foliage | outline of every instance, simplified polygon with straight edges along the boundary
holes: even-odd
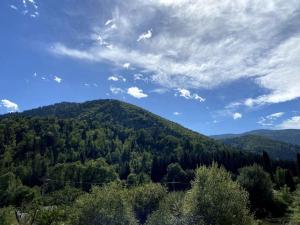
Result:
[[[127,192],[117,184],[113,184],[102,187],[94,187],[91,193],[81,196],[76,202],[73,208],[74,212],[70,222],[70,224],[75,225],[133,225],[137,224],[132,208],[128,200]]]
[[[273,203],[273,185],[269,174],[264,171],[261,166],[256,165],[251,166],[240,169],[240,174],[236,180],[248,191],[249,195],[250,203],[251,201],[252,210],[256,212],[257,215],[262,215],[270,208]]]
[[[294,193],[293,196],[293,201],[290,208],[291,212],[291,216],[290,221],[292,225],[296,225],[300,223],[300,188],[298,187]]]
[[[146,225],[200,225],[205,224],[200,220],[202,219],[195,220],[191,215],[187,215],[187,214],[183,212],[183,208],[185,193],[181,192],[172,192],[167,195],[161,202],[158,210],[153,213],[147,221]]]
[[[151,213],[156,210],[158,209],[159,203],[165,196],[166,195],[166,191],[164,187],[163,187],[159,184],[150,183],[141,186],[135,187],[129,190],[130,201],[132,202],[133,208],[137,219],[143,224]]]
[[[255,163],[264,166],[271,174],[274,168],[279,167],[290,173],[285,173],[285,184],[290,184],[291,178],[295,171],[293,162],[274,161],[262,156],[238,150],[220,143],[153,114],[136,106],[113,100],[101,100],[82,103],[63,103],[24,112],[0,116],[0,207],[14,206],[27,219],[38,224],[58,224],[62,221],[73,225],[88,224],[138,224],[136,222],[152,224],[205,224],[209,223],[222,224],[235,224],[237,220],[250,224],[254,221],[247,209],[247,195],[236,182],[231,181],[229,172],[236,176],[239,168],[251,165]],[[214,165],[210,168],[205,168],[214,161],[222,165],[221,169]],[[251,185],[254,190],[260,187],[260,181]],[[278,189],[282,184],[282,176],[278,174]],[[191,188],[190,181],[196,178],[191,191],[186,191]],[[183,191],[167,194],[167,191]],[[195,175],[194,170],[201,166]],[[233,214],[229,215],[231,209]]]
[[[187,194],[184,204],[184,209],[187,214],[195,218],[198,218],[206,224],[224,225],[255,224],[255,222],[248,209],[248,195],[237,182],[232,181],[231,176],[223,167],[219,168],[217,164],[214,164],[209,168],[203,166],[197,169],[196,173],[196,177],[191,190]]]
[[[269,154],[272,159],[279,160],[295,160],[298,152],[299,154],[300,152],[300,145],[297,145],[286,143],[277,139],[274,140],[264,136],[252,135],[243,135],[245,136],[231,138],[221,139],[222,142],[226,144],[237,148],[242,149],[245,151],[261,154],[265,151]]]
[[[0,208],[0,224],[3,225],[12,225],[14,221],[14,209],[10,207],[6,208]]]

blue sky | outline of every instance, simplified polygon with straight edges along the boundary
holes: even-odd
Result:
[[[223,0],[147,0],[89,0],[85,1],[73,0],[2,0],[0,4],[0,25],[1,29],[0,42],[0,113],[20,111],[64,101],[81,102],[94,99],[113,98],[135,104],[203,134],[237,133],[255,129],[275,129],[300,128],[300,0]]]

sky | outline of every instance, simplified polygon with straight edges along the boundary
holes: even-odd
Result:
[[[227,133],[239,133],[256,129],[300,129],[300,0],[294,0],[146,0],[56,0],[0,0],[0,114],[15,112],[61,102],[81,102],[98,99],[117,99],[134,104],[198,132],[208,135]]]

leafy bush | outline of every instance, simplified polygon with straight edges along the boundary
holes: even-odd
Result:
[[[204,222],[204,224],[225,225],[238,225],[242,224],[245,225],[256,224],[248,209],[248,193],[236,182],[232,181],[231,176],[224,168],[220,168],[215,163],[210,168],[203,166],[197,169],[196,173],[196,177],[191,190],[187,192],[184,204],[184,212],[197,220],[197,224]]]

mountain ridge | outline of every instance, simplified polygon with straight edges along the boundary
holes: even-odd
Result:
[[[229,134],[211,135],[210,137],[217,140],[221,140],[223,139],[240,137],[248,135],[253,135],[262,136],[273,140],[278,141],[284,142],[289,144],[300,145],[300,129],[288,129],[278,130],[258,129],[260,130],[255,130],[242,133],[238,134]]]

